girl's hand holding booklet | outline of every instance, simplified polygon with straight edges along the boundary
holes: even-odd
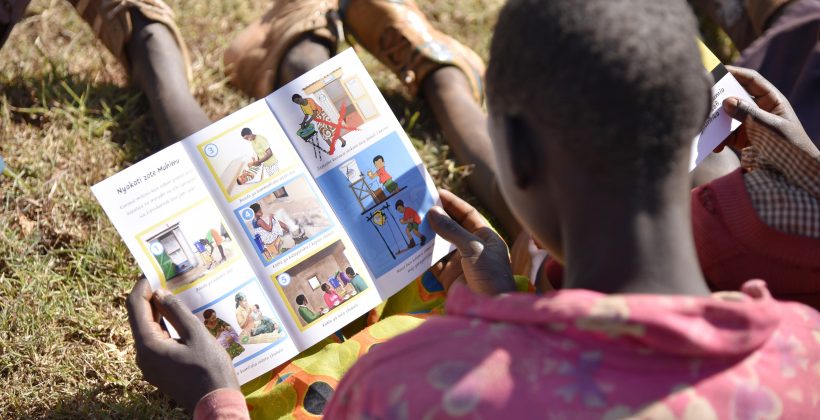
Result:
[[[231,357],[241,384],[272,369],[359,317],[412,281],[450,251],[450,244],[435,235],[425,217],[429,209],[440,202],[433,182],[394,115],[353,51],[349,49],[269,95],[92,187],[95,194],[154,289],[165,287],[184,301]]]

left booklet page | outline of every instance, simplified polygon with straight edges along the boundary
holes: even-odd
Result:
[[[246,255],[236,228],[226,221],[225,214],[209,192],[209,188],[183,140],[141,161],[94,186],[92,190],[154,289],[166,288],[183,300],[230,356],[240,381],[244,383],[276,367],[298,353],[297,346]]]

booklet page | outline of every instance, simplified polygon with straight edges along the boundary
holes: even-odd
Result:
[[[353,50],[348,49],[285,86],[266,98],[289,140],[302,159],[360,254],[383,299],[389,297],[421,274],[450,251],[450,244],[435,235],[425,217],[429,208],[438,203],[438,195],[432,180],[399,123]]]
[[[345,325],[376,306],[381,300],[373,285],[372,279],[344,228],[285,134],[265,101],[257,101],[184,140],[196,164],[202,168],[204,181],[214,200],[224,211],[227,223],[237,234],[239,244],[297,347],[303,349],[337,331]]]
[[[244,255],[236,230],[226,222],[201,179],[183,144],[177,143],[151,156],[93,187],[93,191],[154,289],[166,288],[182,299],[230,355],[240,381],[245,382],[273,368],[298,353],[275,309],[261,288],[256,275]]]

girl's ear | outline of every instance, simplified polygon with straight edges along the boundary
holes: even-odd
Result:
[[[506,140],[505,142],[510,160],[508,164],[513,176],[513,179],[517,187],[524,189],[530,185],[533,181],[533,177],[538,173],[536,148],[534,143],[537,138],[529,123],[522,116],[506,114],[503,118],[503,129]]]

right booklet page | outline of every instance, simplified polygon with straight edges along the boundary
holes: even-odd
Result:
[[[405,286],[450,252],[452,246],[433,232],[425,216],[432,206],[439,204],[439,198],[434,184],[398,121],[353,50],[349,49],[281,88],[266,98],[281,127],[303,161],[363,260],[383,300],[387,298]],[[277,287],[286,301],[301,288],[308,287],[310,271],[299,267],[285,267],[275,277]]]

